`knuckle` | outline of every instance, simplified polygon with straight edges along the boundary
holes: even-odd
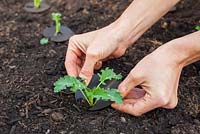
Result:
[[[74,36],[70,37],[69,41],[69,45],[70,44],[74,43],[78,35],[72,35]]]
[[[124,49],[119,49],[119,51],[116,51],[114,55],[115,55],[116,58],[120,57],[125,54],[126,50]]]
[[[142,114],[137,112],[133,112],[135,113],[131,114],[137,117],[141,116]]]
[[[83,68],[80,73],[81,75],[82,76],[87,77],[87,78],[92,76],[93,72],[92,72],[88,70]]]
[[[87,57],[94,59],[98,59],[99,56],[97,55],[99,54],[94,51],[87,51],[86,53]]]
[[[157,98],[157,101],[160,106],[163,106],[168,104],[170,100],[170,99],[167,94],[166,92],[161,92]]]
[[[169,109],[173,109],[177,106],[178,102],[178,99],[174,100],[170,103],[168,104],[167,108]]]
[[[131,79],[137,79],[142,77],[142,74],[138,71],[136,69],[132,69],[129,76]]]

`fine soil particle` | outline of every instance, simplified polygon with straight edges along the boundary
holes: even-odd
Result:
[[[25,3],[30,2],[29,0],[4,0],[0,2],[0,84],[0,134],[49,134],[78,134],[82,133],[91,134],[95,133],[100,134],[108,133],[111,134],[156,133],[183,133],[200,134],[200,84],[200,78],[199,74],[200,70],[198,63],[187,66],[182,73],[178,91],[179,101],[178,105],[174,110],[158,109],[152,111],[140,117],[135,117],[115,110],[110,107],[99,111],[86,111],[77,104],[73,94],[68,92],[64,92],[57,94],[53,93],[53,83],[60,77],[66,74],[64,63],[65,55],[67,47],[66,43],[55,43],[51,42],[47,45],[40,45],[39,42],[42,37],[41,33],[46,27],[53,26],[51,18],[51,13],[57,11],[61,12],[63,16],[62,23],[76,33],[82,33],[97,29],[107,25],[114,21],[123,11],[130,4],[131,0],[82,0],[80,5],[80,2],[69,0],[56,0],[46,1],[52,7],[49,11],[39,14],[31,14],[24,11],[23,8]],[[125,78],[133,67],[145,56],[166,42],[178,37],[194,32],[195,25],[200,25],[200,1],[194,0],[182,0],[175,9],[167,14],[140,38],[133,46],[129,48],[124,56],[118,59],[108,61],[104,63],[104,67],[114,68],[117,73],[122,73]],[[55,111],[60,115],[55,117],[60,119],[58,120],[51,116]]]

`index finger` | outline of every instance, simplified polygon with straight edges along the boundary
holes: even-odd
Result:
[[[77,53],[71,49],[68,49],[66,54],[65,63],[65,67],[68,74],[68,75],[76,77],[78,76],[78,67],[79,69],[78,63],[77,63],[79,59]]]

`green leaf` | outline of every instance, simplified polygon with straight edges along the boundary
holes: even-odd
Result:
[[[39,8],[41,4],[42,0],[34,0],[34,6],[35,8]]]
[[[71,88],[69,89],[73,92],[79,91],[77,90],[82,90],[88,87],[82,82],[75,77],[69,76],[65,76],[63,77],[62,77],[59,79],[54,83],[54,92],[59,92],[67,88]]]
[[[98,87],[97,87],[92,90],[93,92],[93,97],[98,100],[101,100],[99,99],[104,100],[106,101],[110,99],[105,89]]]
[[[49,40],[48,38],[42,38],[40,41],[41,46],[42,45],[44,45],[48,44]]]
[[[50,14],[52,15],[52,20],[54,20],[56,25],[56,28],[55,35],[58,35],[56,34],[60,32],[61,25],[61,21],[60,23],[61,19],[61,15],[62,17],[61,13],[54,13]]]
[[[62,17],[61,13],[57,12],[56,13],[54,12],[50,15],[52,16],[52,20],[56,21],[60,21],[61,19],[61,15]]]
[[[102,73],[97,75],[100,77],[100,80],[99,80],[101,84],[105,85],[104,81],[114,79],[118,80],[122,79],[122,75],[121,74],[117,74],[112,70],[114,69],[111,69],[107,67],[108,68],[104,68],[106,69],[104,70],[99,71]]]
[[[195,29],[199,31],[200,30],[200,26],[196,26]]]
[[[107,93],[111,101],[115,102],[119,104],[122,104],[122,97],[120,93],[115,89],[109,89],[104,91],[108,92]]]
[[[119,104],[123,103],[122,102],[122,97],[120,93],[115,89],[109,89],[107,90],[103,88],[98,87],[94,88],[95,89],[89,91],[89,96],[88,93],[86,93],[88,98],[89,98],[89,100],[93,99],[92,100],[96,99],[96,101],[101,100],[107,101],[110,100]]]

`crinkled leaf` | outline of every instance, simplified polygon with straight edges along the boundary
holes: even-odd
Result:
[[[73,92],[77,92],[76,91],[85,89],[87,86],[82,82],[76,78],[71,76],[65,76],[63,77],[62,77],[59,79],[54,83],[54,92],[59,92],[67,88],[71,88],[69,89]]]
[[[123,103],[122,102],[122,97],[120,93],[115,89],[110,89],[106,90],[103,88],[97,87],[99,88],[93,88],[95,89],[91,90],[92,94],[91,92],[91,97],[94,97],[91,99],[102,100],[106,101],[110,100],[119,104]]]
[[[93,97],[98,100],[101,100],[99,99],[104,100],[106,101],[109,100],[109,97],[105,89],[98,87],[99,88],[94,88],[93,91]]]
[[[101,74],[98,74],[98,75],[100,79],[100,80],[98,81],[103,82],[101,83],[105,85],[104,81],[108,80],[117,79],[115,80],[119,80],[123,77],[122,76],[121,74],[117,74],[112,70],[114,69],[111,69],[107,67],[107,68],[104,69],[106,70],[101,70]]]
[[[120,93],[115,89],[107,89],[109,90],[104,90],[106,91],[108,96],[110,100],[119,104],[122,104],[122,97]]]

